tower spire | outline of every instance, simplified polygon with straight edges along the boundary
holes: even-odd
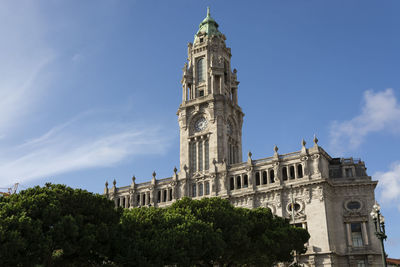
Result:
[[[207,17],[210,17],[210,7],[207,7]]]

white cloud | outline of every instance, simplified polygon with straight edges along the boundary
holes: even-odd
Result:
[[[396,204],[400,209],[400,203],[397,201],[400,201],[400,162],[396,162],[391,165],[390,169],[386,172],[376,172],[373,176],[379,180],[378,187],[380,200],[385,203],[391,202]]]
[[[23,116],[30,113],[35,107],[35,103],[40,97],[45,90],[41,83],[41,74],[54,57],[54,53],[46,43],[43,37],[46,26],[41,20],[35,4],[30,1],[2,1],[0,4],[0,31],[2,35],[2,40],[0,46],[0,135],[6,137],[19,123]]]
[[[379,92],[375,92],[371,90],[367,90],[364,94],[363,103],[361,114],[349,120],[341,122],[335,121],[331,124],[330,131],[330,146],[333,151],[340,152],[345,149],[356,149],[364,140],[367,135],[374,132],[385,131],[398,132],[400,129],[400,105],[399,105],[392,89],[386,89],[385,91]]]
[[[120,124],[112,122],[107,122],[95,123],[96,119],[96,113],[89,116],[78,116],[79,118],[55,127],[39,137],[31,140],[19,146],[1,150],[0,157],[0,180],[2,185],[9,185],[17,181],[23,183],[36,178],[47,177],[51,175],[78,170],[96,167],[112,166],[130,156],[147,154],[151,153],[156,154],[164,153],[169,143],[165,136],[165,132],[161,133],[161,129],[148,126],[140,126],[129,124]]]

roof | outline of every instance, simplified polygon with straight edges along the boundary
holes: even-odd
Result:
[[[198,35],[203,34],[205,34],[209,36],[214,35],[221,35],[221,32],[219,32],[218,27],[219,26],[217,22],[211,17],[209,6],[207,9],[207,15],[205,19],[200,23],[199,28],[195,36],[195,42]]]

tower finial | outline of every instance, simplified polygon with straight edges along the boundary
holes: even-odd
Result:
[[[207,7],[207,17],[210,17],[210,7]]]

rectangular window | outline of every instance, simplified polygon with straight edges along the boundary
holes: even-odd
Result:
[[[196,144],[197,143],[193,142],[191,144],[190,142],[189,148],[190,152],[189,150],[190,160],[190,169],[193,173],[194,172],[197,170],[196,167]]]
[[[200,184],[198,185],[199,189],[199,196],[203,196],[203,184]]]
[[[198,170],[201,171],[203,170],[203,142],[200,141],[198,144],[199,144],[198,151],[198,161],[199,167],[198,165]]]
[[[358,260],[357,265],[357,267],[365,267],[366,265],[365,266],[365,261],[363,260]]]
[[[205,170],[208,170],[209,168],[209,142],[210,141],[206,140],[204,146],[205,162]]]
[[[364,245],[363,242],[362,234],[361,229],[361,223],[351,223],[351,236],[353,247],[361,247]]]
[[[205,184],[205,195],[209,195],[210,193],[210,184],[211,183],[207,182]]]
[[[197,188],[197,185],[196,184],[192,184],[192,197],[196,197],[197,195],[197,191],[196,193],[197,189],[196,191]]]
[[[353,175],[352,168],[346,168],[345,171],[346,177],[353,177]]]

